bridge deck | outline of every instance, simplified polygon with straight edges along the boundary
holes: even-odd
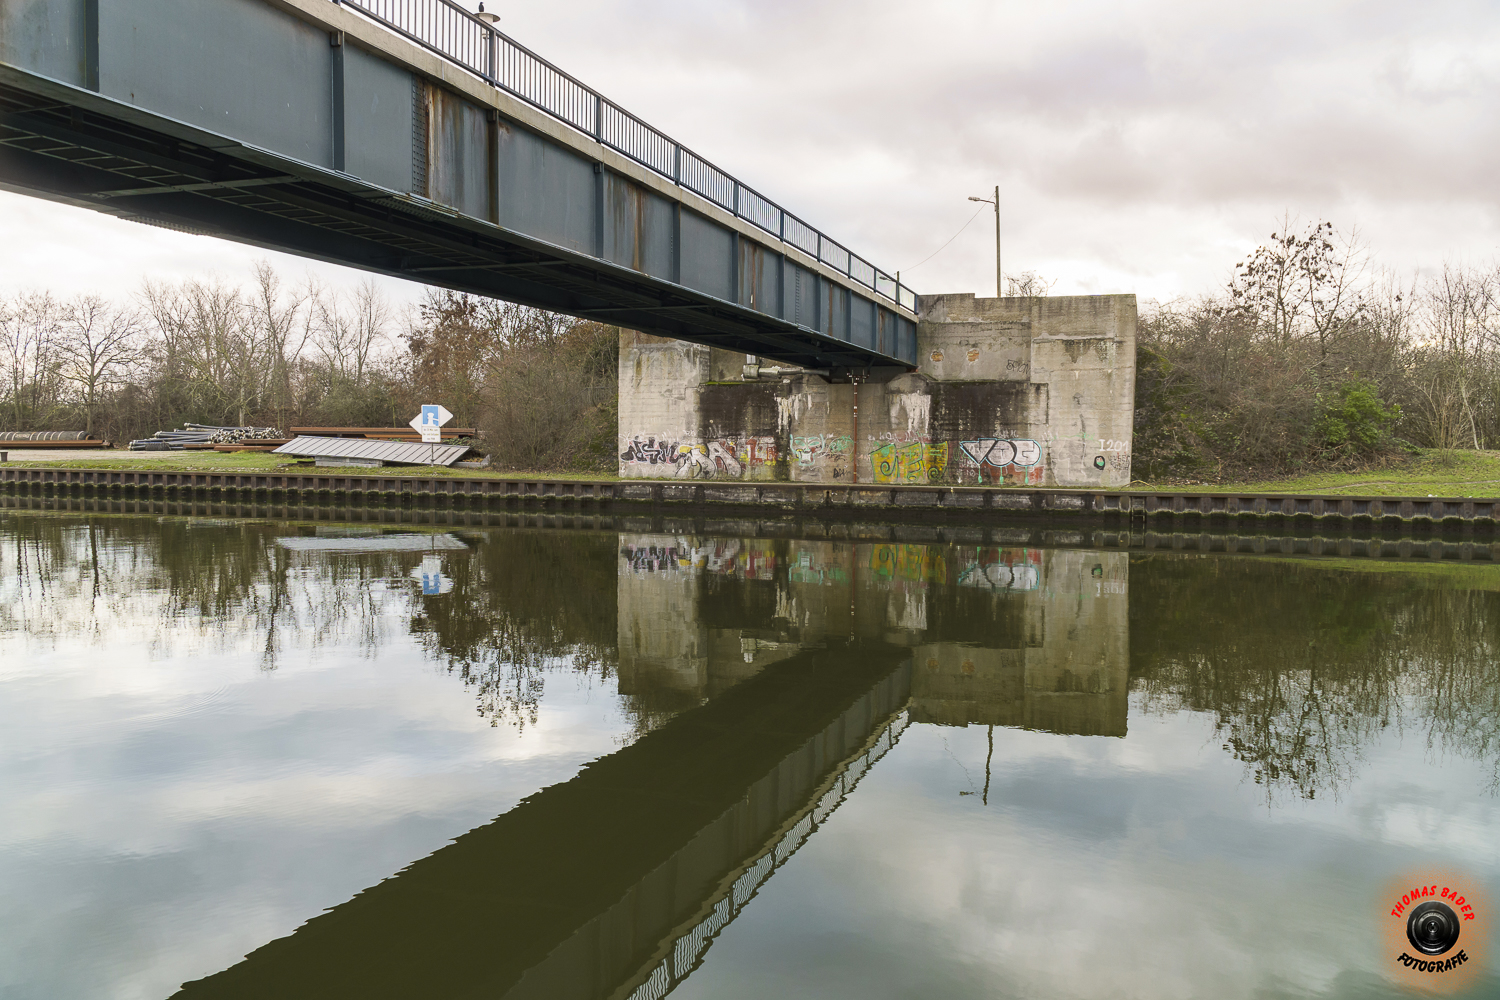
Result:
[[[574,95],[592,106],[595,136],[553,111],[498,87],[455,60],[331,0],[135,0],[127,5],[78,0],[33,4],[0,2],[0,187],[172,229],[203,233],[809,367],[872,372],[905,370],[916,363],[914,297],[878,270],[677,144],[670,144],[672,170],[688,180],[645,165],[667,140],[585,88]],[[445,0],[414,0],[452,14]]]

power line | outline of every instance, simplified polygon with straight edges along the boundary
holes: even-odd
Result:
[[[940,253],[960,235],[964,232],[977,216],[985,210],[982,206],[964,225],[958,232],[935,251],[922,261],[912,267],[901,269],[901,273],[909,273],[910,270],[914,270],[922,266]]]

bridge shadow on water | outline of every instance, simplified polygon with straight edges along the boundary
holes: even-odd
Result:
[[[566,998],[607,997],[635,987],[657,996],[697,964],[710,939],[835,807],[876,755],[889,747],[903,721],[896,718],[910,692],[910,651],[886,643],[867,642],[798,653],[649,733],[630,746],[591,764],[572,780],[540,791],[507,813],[263,948],[225,972],[184,986],[181,998],[302,996]]]

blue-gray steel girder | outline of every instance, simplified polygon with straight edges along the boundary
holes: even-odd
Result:
[[[256,0],[135,0],[127,5],[71,0],[40,5],[21,0],[0,0],[0,188],[165,227],[206,234],[798,365],[870,376],[908,370],[915,364],[915,317],[768,240],[752,239],[685,200],[675,201],[557,139],[477,105],[406,67],[307,25],[281,6]],[[228,58],[226,37],[253,58]],[[43,8],[53,20],[34,24]]]

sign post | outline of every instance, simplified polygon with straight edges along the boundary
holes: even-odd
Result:
[[[420,432],[422,441],[434,446],[441,443],[441,429],[454,415],[441,405],[423,404],[419,415],[410,422],[409,426]],[[429,464],[435,464],[435,448],[433,448]]]

